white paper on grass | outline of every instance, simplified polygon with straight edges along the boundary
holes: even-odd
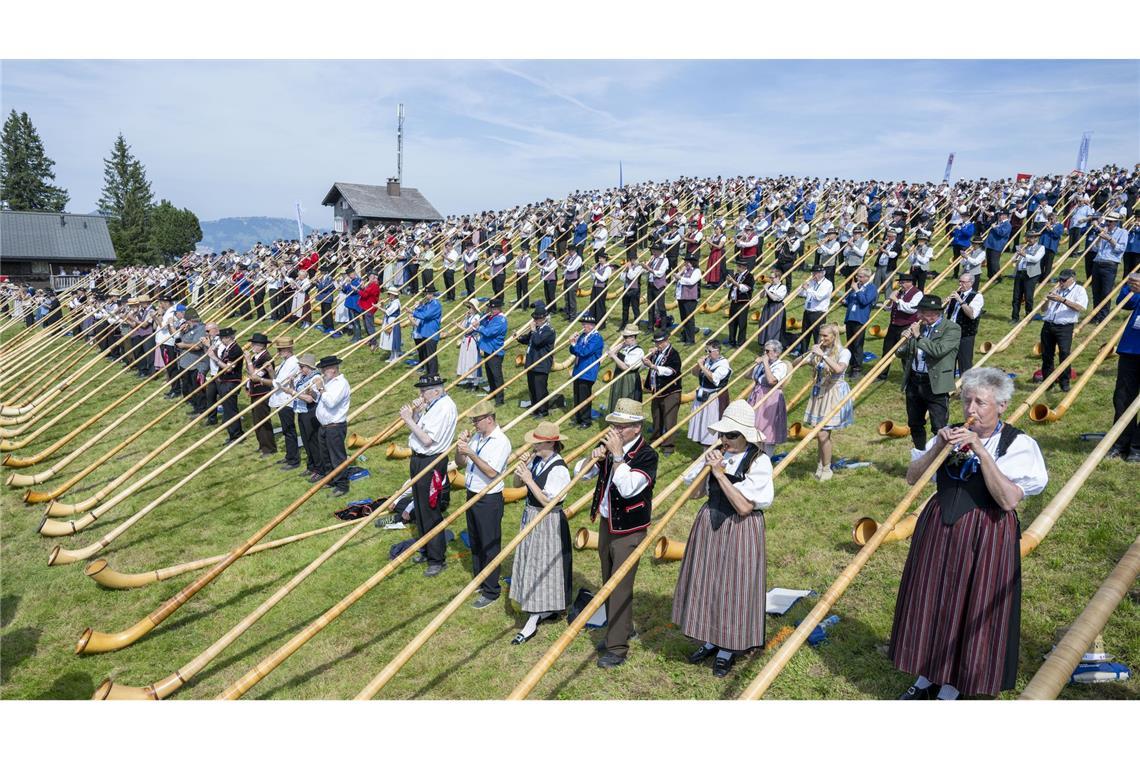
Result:
[[[816,594],[810,590],[797,590],[778,587],[768,591],[766,595],[766,610],[767,614],[784,615],[799,599]]]

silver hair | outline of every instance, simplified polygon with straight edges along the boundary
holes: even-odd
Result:
[[[765,342],[763,347],[765,351],[770,350],[774,350],[778,353],[782,353],[783,349],[782,343],[778,340],[770,340]]]
[[[976,282],[977,278],[974,274],[968,272],[962,273],[962,278],[969,277],[971,282],[971,286]]]
[[[996,402],[1004,404],[1008,404],[1012,397],[1014,390],[1014,384],[1007,374],[1000,369],[989,367],[974,367],[961,376],[960,392],[963,397],[967,392],[974,392],[983,388],[990,390]]]

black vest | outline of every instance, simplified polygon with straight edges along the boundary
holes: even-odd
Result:
[[[976,335],[981,315],[980,311],[977,317],[973,318],[968,317],[962,308],[959,306],[957,315],[954,320],[961,328],[961,332],[964,337]],[[968,303],[978,291],[971,289],[966,295],[964,299],[964,303]],[[947,311],[947,316],[953,313],[953,309],[956,304],[952,303]]]
[[[737,514],[735,509],[722,489],[717,479],[708,475],[708,498],[707,505],[710,511],[711,526],[714,531],[719,529],[726,519]],[[760,448],[753,444],[748,444],[744,456],[739,475],[735,475],[725,472],[726,476],[730,483],[735,484],[744,480],[755,459],[761,453]]]
[[[958,469],[962,465],[954,462],[951,455],[938,470],[936,476],[937,494],[944,524],[949,526],[975,508],[1001,510],[1000,506],[988,490],[980,468],[966,479],[961,480],[951,476],[950,472]],[[1024,432],[1007,423],[1003,423],[999,437],[996,459],[1004,455],[1015,438]]]
[[[609,529],[611,534],[624,534],[644,529],[650,523],[652,508],[652,492],[656,479],[658,460],[658,453],[640,436],[635,445],[622,459],[633,470],[645,474],[648,479],[648,485],[638,493],[629,498],[622,497],[616,488],[611,486],[609,490]],[[611,457],[607,456],[598,465],[599,470],[591,507],[591,522],[597,518],[602,494],[610,480],[610,475],[613,464]]]
[[[719,383],[715,383],[702,372],[698,375],[699,387],[697,394],[697,400],[703,402],[720,390],[727,386],[732,376],[731,367],[729,372],[723,380]]]
[[[538,475],[534,475],[534,481],[540,490],[545,490],[547,479],[551,471],[559,467],[566,468],[565,462],[559,454],[555,453],[551,457],[545,464],[542,470]],[[528,487],[526,498],[526,504],[539,510],[545,508],[534,496]],[[561,509],[564,499],[559,500],[555,509]],[[531,471],[533,476],[533,468]]]
[[[682,379],[680,373],[681,365],[680,354],[670,345],[666,350],[667,352],[661,366],[668,367],[673,370],[672,374],[666,377],[656,375],[652,369],[648,369],[644,382],[644,390],[662,395],[674,392],[680,392]],[[651,361],[655,363],[660,351],[654,351],[649,357]]]

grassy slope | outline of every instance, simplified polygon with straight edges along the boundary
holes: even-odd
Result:
[[[41,511],[21,504],[15,491],[4,489],[0,532],[3,566],[0,695],[5,698],[87,698],[105,675],[134,686],[161,678],[209,645],[341,534],[321,537],[240,561],[151,635],[121,652],[85,657],[73,655],[73,645],[85,625],[109,632],[125,628],[156,607],[195,575],[130,591],[106,591],[82,575],[83,564],[49,568],[45,560],[54,541],[34,534]],[[874,431],[879,420],[906,418],[897,381],[879,385],[857,406],[855,427],[837,435],[836,455],[874,462],[870,468],[841,472],[827,485],[814,481],[814,445],[784,474],[768,517],[769,585],[824,590],[854,554],[849,528],[860,515],[885,516],[906,490],[902,477],[910,440],[881,440]],[[1100,465],[1041,548],[1025,561],[1022,649],[1019,689],[1031,677],[1053,640],[1054,630],[1074,619],[1140,528],[1135,481],[1140,469],[1114,460]],[[255,698],[347,698],[357,692],[470,578],[470,563],[456,539],[448,570],[433,582],[421,577],[418,567],[399,570],[254,689]],[[102,553],[120,571],[140,571],[227,551],[304,489],[301,480],[256,459],[254,443],[245,443]],[[593,666],[595,633],[579,637],[533,693],[539,698],[733,698],[756,673],[767,656],[752,656],[721,681],[682,660],[692,645],[668,622],[678,565],[644,560],[637,578],[635,622],[641,633],[628,666],[605,674]],[[910,679],[894,670],[880,650],[888,635],[907,544],[883,547],[833,610],[843,618],[824,647],[800,651],[769,694],[780,699],[893,698]],[[507,646],[521,615],[503,603],[479,612],[465,605],[381,693],[394,698],[502,698],[561,632],[562,625],[545,626],[525,647]],[[211,698],[387,561],[388,546],[409,534],[369,528],[178,693],[183,698]],[[1053,480],[1044,495],[1030,500],[1019,512],[1026,527],[1093,447],[1077,435],[1109,428],[1115,363],[1110,360],[1096,375],[1063,422],[1031,428],[1045,452]],[[213,442],[83,533],[60,542],[75,548],[94,541],[216,450]],[[1140,665],[1140,606],[1134,593],[1112,616],[1104,633],[1108,651],[1134,666]],[[180,410],[71,493],[68,498],[85,498],[184,423]],[[372,477],[352,484],[352,498],[385,494],[406,476],[406,462],[386,462],[378,452],[368,459]],[[1017,374],[1018,402],[1030,388],[1037,325],[1027,328],[1000,363]],[[321,492],[273,534],[274,538],[329,523],[339,504]],[[988,311],[979,342],[1004,335],[1011,286],[1008,280],[987,293]],[[410,386],[379,403],[354,430],[373,432],[413,395]],[[1140,688],[1134,682],[1064,690],[1064,698],[1137,698]],[[600,585],[596,554],[575,553],[575,585]],[[686,440],[672,460],[662,460],[661,483],[668,483],[698,451]],[[130,386],[117,382],[71,416],[81,421]],[[379,358],[358,352],[344,367],[351,380],[376,370]],[[699,503],[693,502],[668,529],[669,536],[684,540]],[[523,381],[512,386],[504,412],[510,413],[526,392]],[[106,451],[114,441],[92,445],[71,471]],[[768,636],[804,612],[794,608],[787,619],[769,618]],[[504,532],[515,533],[520,507],[508,506]],[[450,375],[455,367],[455,348],[449,345],[441,365]],[[464,409],[475,397],[460,390],[456,399]],[[358,387],[353,402],[359,406],[370,390]],[[701,326],[719,324],[719,318],[700,315]],[[867,348],[878,353],[880,341],[869,339]],[[589,523],[581,514],[571,529]],[[170,402],[151,401],[156,412]],[[529,420],[512,437],[517,443]],[[802,418],[802,404],[789,417]]]

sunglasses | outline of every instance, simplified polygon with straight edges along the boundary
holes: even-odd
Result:
[[[733,431],[721,432],[720,431],[719,436],[727,440],[735,440],[741,438],[742,434],[738,432]]]

